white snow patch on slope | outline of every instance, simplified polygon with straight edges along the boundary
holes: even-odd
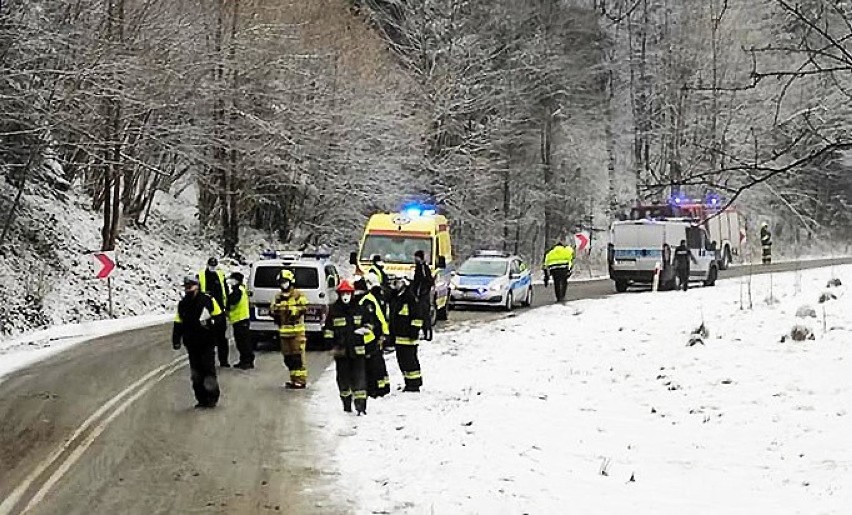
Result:
[[[75,345],[100,337],[141,328],[164,324],[173,319],[173,315],[155,314],[128,318],[103,320],[56,326],[12,339],[0,343],[0,382],[4,376],[63,351]]]
[[[446,333],[420,347],[425,386],[420,395],[394,391],[389,397],[369,401],[367,418],[342,413],[333,374],[327,374],[317,382],[312,398],[314,423],[336,442],[340,489],[348,492],[361,513],[726,513],[844,513],[852,506],[852,431],[850,361],[852,350],[852,299],[844,287],[832,289],[840,299],[826,303],[825,332],[818,298],[833,273],[847,285],[852,281],[852,265],[794,273],[755,276],[752,281],[753,310],[740,308],[740,292],[746,293],[745,278],[720,281],[717,287],[678,292],[627,294],[540,309],[493,324]],[[814,341],[780,343],[780,338],[796,324],[805,324],[816,333]],[[702,323],[702,312],[710,334],[702,344],[687,348],[690,333]],[[794,312],[803,304],[815,305],[819,318],[797,319]],[[395,386],[402,383],[393,355],[387,360]]]

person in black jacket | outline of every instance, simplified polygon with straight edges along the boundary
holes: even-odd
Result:
[[[324,328],[324,336],[332,351],[336,366],[336,377],[344,412],[352,412],[353,400],[358,415],[366,415],[367,399],[366,364],[366,346],[376,338],[368,327],[364,326],[365,322],[362,308],[354,300],[353,295],[355,291],[354,286],[348,281],[343,280],[337,288],[338,299],[331,307]]]
[[[419,392],[422,385],[422,377],[418,353],[418,337],[423,325],[423,318],[419,313],[419,305],[406,278],[393,281],[393,288],[394,292],[390,301],[391,318],[390,327],[396,346],[397,361],[404,378],[405,384],[404,391],[411,392]]]
[[[198,275],[200,288],[201,292],[206,294],[213,298],[217,303],[222,311],[216,322],[214,337],[218,353],[220,366],[227,368],[230,367],[229,360],[229,343],[227,337],[227,317],[226,312],[228,308],[227,303],[228,292],[227,291],[225,274],[219,267],[219,262],[214,256],[208,259],[206,268],[199,271]]]
[[[215,337],[216,325],[221,319],[222,310],[214,299],[200,291],[198,277],[188,275],[184,280],[185,296],[179,301],[173,327],[172,343],[175,350],[179,350],[182,343],[188,353],[192,387],[197,401],[196,408],[211,408],[216,406],[220,396],[215,363]]]
[[[674,257],[675,272],[678,282],[678,288],[687,291],[688,287],[690,272],[690,262],[698,263],[687,246],[686,240],[681,240],[679,245],[675,248]]]
[[[421,249],[414,253],[415,267],[413,279],[411,286],[415,299],[417,300],[419,313],[423,314],[423,339],[431,341],[433,336],[431,321],[431,308],[432,288],[434,284],[434,277],[430,268],[425,259],[425,254]]]

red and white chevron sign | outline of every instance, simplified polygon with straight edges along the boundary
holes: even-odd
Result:
[[[588,246],[590,241],[590,235],[586,232],[579,232],[574,235],[577,251],[581,251],[585,250]]]
[[[99,279],[104,279],[108,278],[116,267],[115,255],[115,251],[101,251],[92,253],[94,264],[95,277]]]

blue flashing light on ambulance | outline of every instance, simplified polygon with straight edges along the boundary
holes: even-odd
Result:
[[[450,265],[453,259],[449,222],[445,216],[440,214],[434,206],[417,203],[405,204],[398,213],[381,213],[373,214],[368,221],[361,239],[358,252],[353,252],[350,257],[350,263],[357,266],[359,272],[369,270],[373,256],[378,255],[383,259],[385,270],[389,276],[413,278],[415,264],[414,257],[415,251],[422,250],[426,257],[426,261],[433,270],[435,285],[432,292],[432,309],[430,315],[433,321],[446,320],[450,291]]]

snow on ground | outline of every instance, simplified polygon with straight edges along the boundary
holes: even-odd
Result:
[[[420,348],[425,384],[421,394],[394,392],[386,398],[369,401],[367,418],[342,413],[332,372],[319,379],[311,399],[314,421],[337,445],[338,481],[361,513],[743,513],[847,513],[852,503],[852,380],[852,299],[846,289],[852,281],[852,265],[794,273],[754,276],[751,285],[752,309],[748,309],[747,279],[721,280],[715,288],[697,288],[687,292],[633,293],[542,308],[486,326],[472,325],[440,335]],[[780,342],[797,323],[811,328],[816,340]],[[703,317],[710,335],[700,343],[687,347],[691,332],[699,327]],[[840,298],[825,303],[825,324],[818,297],[827,290]],[[813,307],[818,317],[796,318],[795,313],[803,304]],[[394,357],[387,359],[395,386],[402,382]],[[825,284],[834,274],[845,286],[828,290]]]
[[[25,195],[6,254],[0,257],[0,281],[4,286],[0,291],[0,338],[14,338],[25,332],[52,326],[107,318],[108,294],[106,281],[94,279],[92,260],[88,252],[99,248],[102,214],[92,211],[82,193],[72,192],[62,198],[46,199],[33,192]],[[117,256],[118,266],[112,278],[114,313],[118,318],[171,311],[179,298],[181,277],[189,270],[198,270],[215,250],[214,242],[199,231],[194,209],[187,199],[177,199],[166,193],[159,192],[146,228],[129,225],[123,228],[118,244]]]
[[[0,343],[0,383],[3,377],[16,370],[23,368],[76,345],[99,337],[117,333],[166,323],[172,319],[174,315],[154,314],[127,318],[102,320],[72,324],[60,325],[14,338]]]

